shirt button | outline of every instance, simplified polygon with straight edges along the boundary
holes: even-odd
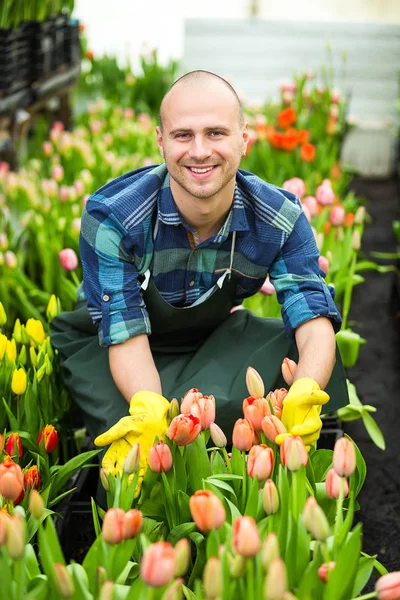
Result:
[[[110,299],[109,295],[105,294],[104,294],[102,298],[103,301],[108,302]]]
[[[193,279],[189,284],[190,287],[193,287],[195,283],[195,282]]]

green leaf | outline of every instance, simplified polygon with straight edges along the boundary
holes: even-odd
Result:
[[[62,499],[71,494],[78,488],[75,487],[73,488],[72,488],[59,495],[51,501],[49,502],[48,506],[50,507],[55,505],[62,500]]]
[[[182,585],[182,591],[186,600],[196,600],[198,597],[194,592],[184,585]]]
[[[380,449],[385,451],[385,441],[382,433],[379,427],[375,421],[370,414],[364,412],[362,415],[363,422],[367,431],[375,445]]]
[[[221,455],[219,451],[215,451],[212,456],[211,461],[211,470],[213,475],[216,474],[227,474],[227,467],[224,460]]]
[[[52,497],[61,490],[62,490],[68,481],[72,474],[81,468],[88,462],[93,458],[99,454],[103,450],[99,449],[98,450],[94,450],[83,453],[74,457],[62,466],[60,468],[57,472],[52,482],[51,497]]]
[[[87,575],[81,564],[73,563],[67,566],[67,570],[71,573],[73,579],[75,590],[74,596],[80,600],[93,600],[93,597],[88,588],[89,586]]]
[[[27,521],[27,535],[28,543],[34,537],[39,527],[48,516],[54,514],[54,512],[46,508],[45,507],[43,514],[40,518],[39,520],[35,519],[31,514]]]
[[[360,557],[359,564],[355,582],[354,585],[351,596],[354,597],[358,596],[364,588],[368,582],[370,578],[373,569],[376,556],[369,556],[365,557]]]
[[[206,552],[207,560],[214,556],[218,556],[218,553],[220,544],[220,540],[218,532],[216,530],[212,530],[208,535],[206,542]]]
[[[180,489],[177,494],[178,504],[178,513],[180,522],[183,523],[187,522],[191,520],[191,514],[189,506],[190,499],[188,495]]]
[[[333,451],[328,449],[320,449],[312,454],[311,459],[312,466],[314,474],[314,479],[315,483],[317,483],[325,480],[326,474],[328,470],[332,467]]]
[[[185,456],[189,479],[190,486],[192,493],[203,488],[203,479],[207,479],[211,474],[211,470],[208,456],[203,438],[199,435],[194,442],[186,446]]]
[[[176,488],[177,490],[181,490],[186,493],[187,489],[187,476],[185,462],[180,450],[179,446],[174,453],[174,460],[173,465],[175,478]]]
[[[367,472],[366,463],[356,443],[345,433],[345,437],[349,439],[353,442],[355,448],[356,456],[356,470],[350,479],[350,485],[352,484],[353,478],[355,483],[354,488],[354,496],[357,497],[364,483],[366,476]]]
[[[187,537],[192,533],[196,531],[196,526],[194,522],[190,522],[188,523],[184,523],[174,528],[169,534],[167,540],[169,542],[174,546],[181,538]]]
[[[4,407],[8,417],[10,426],[10,430],[15,431],[19,431],[20,427],[19,423],[18,422],[10,408],[7,403],[4,397],[2,398],[4,406]]]
[[[320,561],[313,560],[305,570],[299,586],[296,591],[296,597],[300,600],[313,600],[320,599],[325,585],[318,576],[318,569],[320,565]]]
[[[138,575],[139,571],[139,564],[130,560],[129,560],[120,574],[115,583],[120,585],[124,587],[123,584],[125,584],[128,577],[131,578]],[[127,590],[129,590],[129,586],[125,586]]]
[[[229,492],[235,496],[236,497],[235,491],[234,490],[229,484],[225,483],[225,482],[213,477],[208,477],[205,481],[205,483],[209,483],[213,485],[218,488],[222,489]]]
[[[144,516],[148,517],[152,517],[160,519],[166,519],[165,507],[162,503],[147,499],[139,507]]]
[[[103,560],[104,560],[103,549],[103,540],[101,536],[98,536],[90,548],[85,557],[82,565],[86,572],[88,577],[89,584],[89,588],[94,595],[96,588],[96,576],[98,566],[105,566]]]
[[[323,600],[347,600],[351,592],[351,588],[353,587],[359,563],[361,547],[361,523],[348,535],[347,540],[338,552],[335,569],[330,574],[329,579],[326,585]]]
[[[98,512],[96,503],[92,496],[91,500],[91,504],[93,521],[94,528],[96,536],[96,537],[100,535],[101,533],[101,529]]]
[[[41,574],[39,567],[37,558],[34,550],[32,544],[26,544],[25,549],[25,564],[29,579],[33,579]]]
[[[259,484],[258,480],[255,476],[251,481],[250,490],[248,494],[244,513],[246,516],[250,516],[256,519],[258,510],[259,496]]]

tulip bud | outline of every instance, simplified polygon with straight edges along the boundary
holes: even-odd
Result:
[[[27,376],[25,371],[23,367],[15,369],[12,376],[11,387],[12,392],[19,396],[21,396],[25,393],[27,385]]]
[[[265,481],[270,475],[272,471],[274,462],[274,454],[272,449],[264,444],[256,445],[251,448],[248,455],[247,467],[247,471],[250,477],[257,477],[259,481]]]
[[[277,488],[275,484],[272,479],[267,479],[264,486],[263,491],[262,499],[265,512],[269,515],[274,514],[278,511],[279,507],[279,496]]]
[[[0,548],[5,545],[7,537],[7,522],[10,517],[9,516],[9,515],[2,511],[0,511]]]
[[[180,414],[171,421],[168,431],[168,436],[177,446],[184,446],[193,442],[198,436],[201,430],[200,420],[191,414]]]
[[[7,268],[13,269],[17,267],[17,258],[14,252],[10,251],[6,251],[4,255],[4,263]]]
[[[37,382],[40,383],[42,380],[46,372],[46,368],[45,364],[41,364],[43,365],[37,370],[36,375]]]
[[[297,367],[297,363],[294,361],[288,358],[284,358],[281,368],[283,378],[288,386],[291,386],[294,380],[295,372]]]
[[[114,585],[113,581],[109,580],[108,580],[106,581],[105,581],[101,588],[98,600],[113,600],[114,594]]]
[[[262,421],[265,416],[270,416],[271,414],[270,406],[268,400],[264,398],[255,398],[251,396],[245,399],[242,406],[243,411],[245,419],[250,423],[255,431],[261,431],[262,427]]]
[[[70,574],[65,566],[60,563],[55,562],[54,567],[54,584],[57,591],[61,598],[71,598],[75,591],[73,580]]]
[[[164,593],[161,598],[161,600],[182,600],[182,590],[183,578],[176,578],[171,584]]]
[[[31,346],[29,349],[30,360],[32,364],[32,366],[37,367],[37,355],[34,348]]]
[[[270,532],[265,539],[262,546],[261,555],[261,561],[263,566],[266,571],[268,570],[273,560],[280,557],[280,552],[278,538],[275,532]]]
[[[141,578],[146,584],[156,588],[161,587],[169,583],[173,579],[176,567],[176,555],[174,549],[171,544],[167,542],[160,541],[152,544],[144,551],[140,566],[140,574]]]
[[[170,403],[168,413],[168,422],[171,422],[173,418],[174,418],[180,414],[179,403],[177,399],[173,398]]]
[[[190,545],[189,541],[185,538],[181,538],[175,545],[176,562],[175,575],[177,577],[184,576],[189,568],[190,558]]]
[[[22,364],[22,365],[26,366],[27,362],[27,352],[25,344],[24,346],[22,346],[21,350],[18,356],[18,364]]]
[[[224,433],[220,427],[215,423],[211,423],[210,428],[210,432],[211,438],[213,442],[216,447],[221,448],[225,447],[227,444],[227,439]]]
[[[149,452],[148,461],[149,468],[155,473],[159,473],[162,471],[167,472],[172,468],[173,460],[172,456],[171,451],[168,445],[161,441],[153,445]]]
[[[259,374],[254,368],[249,366],[246,372],[246,385],[250,396],[256,398],[260,398],[264,397],[265,393],[265,389],[263,381]]]
[[[241,555],[247,557],[255,556],[260,549],[261,545],[260,535],[256,523],[252,517],[247,516],[237,517],[233,524],[233,546],[236,552]]]
[[[29,495],[29,509],[34,518],[38,520],[41,518],[44,513],[45,507],[43,500],[40,494],[36,489],[32,489]]]
[[[238,419],[235,423],[232,435],[232,442],[235,447],[239,450],[244,451],[248,451],[252,447],[255,438],[254,433],[254,429],[250,422],[245,419]]]
[[[122,509],[118,508],[111,508],[105,513],[103,522],[102,527],[102,537],[107,543],[112,545],[120,543],[124,539],[125,527],[125,513]]]
[[[15,501],[20,497],[24,490],[23,485],[23,476],[21,468],[11,458],[6,456],[0,466],[0,494],[7,500]]]
[[[0,303],[0,327],[1,327],[6,324],[7,320],[7,316],[3,305],[1,301]]]
[[[329,574],[335,567],[337,562],[331,561],[328,563],[324,563],[319,567],[318,571],[318,575],[323,582],[327,583],[329,578]]]
[[[59,258],[61,266],[64,270],[68,272],[73,271],[78,267],[78,259],[76,254],[74,250],[70,248],[66,248],[61,250],[59,254]]]
[[[17,560],[23,557],[25,548],[25,524],[23,519],[19,516],[15,516],[9,518],[7,522],[7,526],[6,547],[9,555],[13,560]]]
[[[220,528],[224,524],[226,515],[224,507],[219,497],[209,490],[198,490],[191,497],[189,503],[190,511],[193,519],[200,531],[205,532]]]
[[[17,357],[17,353],[16,344],[14,339],[10,340],[12,341],[7,340],[6,345],[6,355],[10,363],[14,363],[15,362]]]
[[[237,579],[243,576],[245,571],[246,563],[246,558],[241,555],[236,553],[232,555],[232,554],[228,553],[228,561],[229,573],[233,579]]]
[[[142,526],[143,516],[141,511],[134,509],[130,509],[125,513],[124,518],[124,539],[131,539],[138,536],[141,530]]]
[[[363,224],[365,217],[365,206],[360,206],[357,210],[354,217],[354,222],[356,225],[360,225]]]
[[[274,443],[277,436],[288,431],[286,429],[281,420],[274,415],[270,416],[266,416],[262,421],[262,429],[268,440]]]
[[[7,344],[8,339],[7,338],[4,334],[0,333],[0,361],[2,360],[6,352]]]
[[[269,392],[266,399],[272,407],[273,415],[279,419],[281,419],[282,410],[283,406],[283,402],[287,395],[289,391],[285,388],[279,388]]]
[[[223,590],[223,575],[221,561],[216,557],[211,557],[207,562],[204,569],[203,576],[203,582],[204,592],[207,600],[214,600],[219,599],[221,595]]]
[[[328,537],[330,532],[328,520],[323,510],[317,503],[314,496],[309,496],[305,504],[303,512],[303,521],[306,528],[316,540],[323,541]]]
[[[17,456],[22,459],[23,452],[22,443],[19,434],[13,431],[8,437],[5,446],[5,451],[8,455],[12,457]]]
[[[14,338],[17,343],[21,343],[22,339],[21,334],[21,323],[19,319],[17,318],[14,325],[12,337]]]
[[[110,485],[108,475],[104,468],[101,468],[100,471],[100,480],[103,487],[106,492],[110,491]]]
[[[293,472],[298,471],[302,466],[306,466],[308,461],[308,453],[300,436],[296,436],[294,437],[289,437],[285,438],[281,446],[280,453],[282,464]]]
[[[285,564],[281,558],[277,557],[272,560],[269,566],[265,581],[264,591],[265,597],[269,600],[282,600],[283,595],[288,591],[288,583],[287,572]]]
[[[44,446],[46,453],[49,453],[56,449],[58,442],[58,434],[56,430],[53,425],[49,424],[44,427],[39,434],[37,442],[39,448],[43,438],[44,442]]]
[[[37,349],[37,345],[39,345],[43,343],[45,339],[45,333],[42,322],[36,319],[30,318],[26,323],[25,327],[26,331],[30,337],[31,344]]]
[[[376,593],[377,591],[378,600],[397,600],[400,596],[400,571],[396,571],[391,573],[387,573],[378,579],[375,585]]]
[[[357,229],[353,231],[353,232],[351,244],[352,249],[356,251],[360,250],[361,244],[361,238],[360,233]]]
[[[350,477],[354,472],[356,468],[356,454],[353,442],[349,438],[342,437],[337,440],[334,447],[333,458],[333,467],[338,475],[341,477]]]
[[[325,486],[327,494],[331,499],[335,499],[339,497],[340,490],[342,484],[343,486],[343,494],[345,498],[348,495],[349,489],[348,483],[346,479],[339,476],[333,468],[328,471],[326,478]],[[343,479],[343,485],[342,483]]]
[[[140,461],[140,445],[137,441],[132,447],[125,459],[123,468],[125,473],[129,475],[134,473],[137,471]]]

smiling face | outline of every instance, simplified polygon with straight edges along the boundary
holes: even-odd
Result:
[[[162,103],[162,130],[157,127],[157,142],[171,177],[171,189],[176,201],[186,202],[194,199],[201,200],[214,199],[223,202],[232,202],[236,175],[241,159],[245,152],[248,138],[247,125],[242,124],[239,104],[233,92],[220,80],[211,77],[179,83],[170,90]]]

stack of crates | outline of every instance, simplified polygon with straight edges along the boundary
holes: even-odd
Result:
[[[18,29],[0,29],[0,98],[11,94],[30,85],[31,81],[31,55],[32,25],[30,22],[22,24]]]

